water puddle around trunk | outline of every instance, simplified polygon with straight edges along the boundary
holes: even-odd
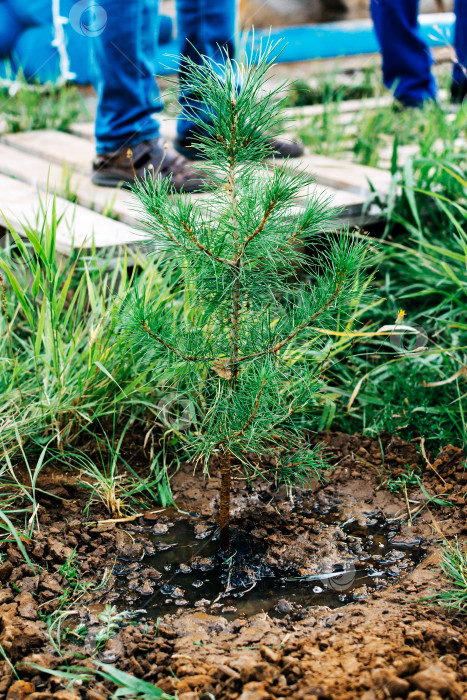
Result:
[[[318,525],[321,536],[339,537],[339,561],[313,556],[299,568],[291,566],[280,568],[268,562],[272,559],[267,556],[267,541],[233,528],[231,549],[228,556],[219,552],[218,536],[215,527],[201,523],[195,518],[171,513],[171,519],[163,518],[147,534],[156,551],[139,562],[119,562],[114,571],[117,580],[118,606],[130,609],[144,609],[149,616],[154,618],[181,610],[202,610],[210,614],[221,614],[228,617],[249,616],[265,610],[272,616],[281,616],[288,613],[298,617],[313,606],[324,605],[335,608],[368,595],[374,590],[384,587],[414,567],[425,553],[423,543],[398,537],[396,526],[379,514],[367,514],[363,524],[350,520],[343,522],[337,507],[321,509],[309,507],[305,510],[297,508],[293,516],[311,516]]]

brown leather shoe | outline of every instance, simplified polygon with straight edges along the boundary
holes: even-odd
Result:
[[[171,178],[172,189],[176,192],[193,192],[205,189],[208,182],[207,176],[201,170],[194,168],[188,160],[166,145],[162,137],[141,142],[135,146],[110,153],[98,154],[93,162],[92,182],[97,185],[112,187],[129,185],[133,184],[135,177],[140,178],[144,177],[145,171],[159,174],[164,178]]]

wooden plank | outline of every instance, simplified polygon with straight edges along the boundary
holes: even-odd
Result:
[[[101,212],[111,211],[123,222],[133,225],[137,225],[132,196],[128,191],[94,186],[90,178],[90,157],[93,152],[92,141],[69,134],[45,130],[7,135],[0,144],[0,172],[20,179],[45,191],[54,192],[65,197],[73,193],[79,205]],[[375,181],[386,174],[376,170],[319,156],[310,156],[297,161],[297,165],[303,164],[317,176],[316,190],[324,196],[331,196],[334,205],[343,209],[338,219],[339,225],[365,224],[369,221],[368,217],[362,218],[361,213],[370,190],[366,177]],[[305,187],[297,204],[304,205],[312,192]],[[201,200],[207,198],[208,194],[191,195]]]
[[[319,155],[307,155],[300,159],[301,164],[315,176],[318,183],[340,190],[344,190],[368,197],[371,191],[370,182],[376,191],[384,195],[389,192],[391,181],[391,176],[389,172],[370,167]]]
[[[4,143],[9,144],[27,153],[40,156],[49,162],[60,164],[66,163],[78,171],[89,173],[95,154],[93,142],[68,133],[51,130],[38,130],[21,132],[14,134],[6,134],[0,139]]]
[[[85,138],[92,140],[94,139],[94,129],[95,125],[94,122],[81,122],[73,124],[69,127],[69,132],[75,135],[80,137]]]
[[[344,189],[335,186],[333,179],[328,177],[332,169],[329,167],[326,172],[324,181],[320,179],[320,173],[316,172],[318,183],[318,190],[323,194],[327,194],[331,195],[336,206],[345,208],[341,218],[344,222],[347,216],[356,216],[365,202],[370,189],[367,182],[366,178],[359,177],[364,186],[356,187],[349,187],[347,183]],[[75,133],[81,133],[91,138],[94,127],[90,121],[82,125],[76,125],[72,128]],[[353,111],[342,115],[349,122],[356,117]],[[303,202],[307,197],[307,192],[305,189],[301,195]],[[176,122],[173,120],[168,121],[163,124],[170,124],[175,127]],[[124,214],[120,217],[122,221],[128,221]],[[115,211],[121,212],[116,203]],[[98,201],[101,197],[96,195],[94,200]],[[70,149],[70,153],[73,154],[73,149]],[[372,173],[374,179],[376,173]],[[167,131],[165,136],[168,138]],[[344,166],[347,167],[347,161]],[[323,187],[324,182],[325,190]]]
[[[3,140],[8,146],[20,149],[30,157],[32,153],[47,163],[58,164],[63,167],[63,163],[76,171],[89,172],[91,155],[93,151],[92,143],[85,139],[69,134],[47,130],[6,135]],[[297,160],[297,166],[302,164],[316,176],[317,183],[333,189],[332,193],[340,206],[355,206],[363,204],[362,191],[367,194],[369,186],[352,188],[347,180],[343,188],[334,186],[329,173],[336,169],[334,161],[323,156],[308,156],[304,159]],[[112,194],[107,188],[96,187],[82,176],[74,173],[73,187],[76,183],[79,199],[81,191],[84,193],[80,201],[88,207],[90,202],[102,207],[106,206]],[[14,161],[13,155],[1,158],[9,164],[9,173],[21,177],[22,169],[34,173],[33,163],[12,169]],[[120,191],[115,198],[115,210],[124,216],[125,204],[128,194]],[[366,183],[366,171],[375,178],[379,171],[350,164],[355,173],[360,172],[360,182]],[[338,192],[340,189],[359,195],[361,199]],[[44,178],[45,170],[42,162],[39,181],[45,182]],[[60,182],[58,171],[54,170],[54,182]],[[342,165],[339,161],[339,169],[342,170]],[[314,168],[319,164],[320,170]],[[324,166],[328,159],[328,167]],[[101,189],[104,194],[98,194]],[[80,181],[82,189],[78,185]],[[323,180],[321,170],[324,174]]]
[[[91,181],[90,176],[76,171],[66,165],[60,165],[44,158],[22,151],[0,142],[0,172],[19,179],[40,189],[70,199],[70,195],[74,196],[79,204],[89,209],[105,213],[131,226],[136,224],[135,216],[131,208],[132,196],[129,191],[120,189],[95,186]]]
[[[67,133],[48,130],[39,130],[5,135],[2,140],[6,143],[28,153],[35,154],[51,162],[61,164],[65,163],[76,170],[89,173],[90,167],[94,153],[93,143],[86,139]],[[361,194],[369,191],[368,179],[379,185],[384,182],[384,187],[378,186],[383,191],[387,191],[390,175],[383,171],[356,164],[345,163],[344,169],[341,161],[321,155],[308,155],[295,161],[298,166],[302,165],[316,177],[318,183],[338,189],[342,189]]]
[[[380,108],[389,106],[393,103],[394,99],[391,95],[385,95],[380,97],[368,98],[353,100],[342,100],[338,105],[338,110],[340,114],[349,113],[353,113],[376,110]],[[301,119],[308,117],[319,116],[323,114],[333,106],[332,102],[331,104],[318,104],[284,109],[283,113],[284,119],[290,120],[293,119]]]
[[[420,146],[417,144],[410,144],[406,145],[398,145],[397,154],[398,167],[402,167],[409,158],[419,155],[420,151]],[[378,153],[379,163],[385,163],[390,170],[393,151],[393,145],[381,147]]]
[[[76,170],[74,164],[66,162],[61,164],[45,158],[40,155],[35,155],[16,148],[12,145],[0,142],[0,172],[16,178],[50,193],[55,193],[67,199],[72,195],[80,205],[107,215],[131,226],[139,226],[135,211],[136,200],[129,190],[97,186],[92,183],[90,175]],[[205,193],[197,193],[190,196],[197,199],[206,199],[209,195]]]
[[[68,197],[70,193],[76,196],[77,203],[100,212],[110,212],[118,216],[119,220],[130,225],[138,225],[134,210],[135,201],[129,191],[94,186],[88,175],[71,171],[55,163],[48,162],[43,158],[20,151],[8,145],[0,143],[0,172],[17,178],[50,193],[54,192],[63,197]],[[343,218],[358,214],[366,198],[348,191],[340,191],[317,185],[306,189],[300,194],[300,201],[304,204],[314,187],[321,196],[332,196],[334,205],[345,209]]]
[[[377,97],[348,100],[343,100],[337,103],[318,104],[287,108],[283,110],[282,116],[286,125],[298,123],[300,125],[314,117],[321,116],[336,107],[339,114],[339,124],[351,124],[355,119],[362,118],[369,112],[391,106],[394,102],[394,97],[388,93]],[[166,138],[172,140],[176,133],[176,119],[163,113],[159,115],[162,135]],[[94,139],[94,122],[83,122],[74,124],[70,128],[70,133],[89,139]],[[447,91],[443,89],[438,92],[441,100],[446,101],[448,97]],[[455,115],[445,115],[448,121],[454,120]],[[453,104],[452,109],[457,110],[457,106]]]
[[[57,250],[68,254],[73,247],[80,247],[91,248],[93,241],[97,248],[122,245],[139,242],[142,234],[121,223],[78,205],[74,204],[56,196],[56,204],[57,216],[61,218],[57,232]],[[52,198],[39,193],[35,187],[7,176],[0,174],[0,224],[6,226],[8,221],[19,233],[23,232],[26,225],[41,226],[44,219],[44,210],[49,223],[51,219]]]
[[[6,134],[0,138],[1,142],[30,155],[35,155],[48,162],[60,165],[66,164],[70,168],[77,172],[90,174],[92,165],[95,155],[94,142],[89,139],[77,136],[73,134],[51,130],[35,130],[37,131],[21,132],[13,134]]]
[[[347,223],[348,218],[358,215],[361,211],[367,197],[353,192],[342,190],[338,190],[331,187],[327,187],[320,184],[314,184],[305,188],[299,193],[297,203],[305,205],[313,194],[315,192],[324,197],[330,197],[332,206],[342,207],[343,211],[339,218],[342,223]]]
[[[322,116],[326,110],[332,110],[333,105],[326,107],[320,104],[297,108],[292,108],[285,110],[283,114],[284,118],[283,126],[284,130],[289,131],[299,128],[310,122],[313,118]],[[360,104],[359,100],[349,101],[341,104],[346,105],[352,103],[352,109],[343,109],[339,106],[337,117],[338,123],[344,125],[352,124],[362,119],[367,113],[362,106],[360,110],[356,109],[356,104]],[[94,140],[94,122],[82,122],[84,123],[73,124],[68,131],[73,134],[89,140]],[[168,140],[172,142],[176,135],[176,119],[161,116],[161,134]]]
[[[66,163],[70,167],[82,172],[89,173],[91,163],[94,153],[94,149],[91,141],[67,133],[48,130],[41,130],[7,135],[2,138],[3,142],[28,153],[37,155],[53,163],[61,164]],[[342,189],[362,195],[369,192],[368,178],[377,185],[378,190],[387,191],[390,178],[388,173],[356,164],[345,163],[344,168],[342,162],[325,156],[315,155],[309,155],[295,161],[298,166],[302,165],[314,175],[318,183],[338,190]]]
[[[297,62],[275,63],[269,70],[269,74],[278,79],[285,79],[290,80],[290,76],[299,77],[305,80],[322,76],[329,80],[329,75],[335,75],[338,79],[339,73],[348,74],[355,72],[362,72],[366,67],[375,70],[380,70],[381,64],[381,53],[369,53],[367,54],[357,54],[349,56],[342,56],[331,58],[316,59]],[[437,65],[444,63],[452,64],[452,46],[432,46],[431,51]]]
[[[368,112],[376,111],[382,108],[390,107],[395,102],[394,97],[390,94],[386,94],[381,96],[370,98],[364,98],[352,100],[343,100],[339,102],[330,102],[326,104],[319,103],[319,104],[288,108],[283,111],[283,116],[285,121],[297,121],[302,122],[308,120],[313,117],[320,116],[336,108],[340,116],[339,122],[345,124],[350,123],[354,118],[366,116]],[[439,91],[439,98],[444,101],[448,100],[448,92],[443,89]]]
[[[94,244],[98,248],[111,248],[123,245],[134,245],[140,243],[144,234],[129,227],[76,204],[67,201],[60,197],[55,198],[57,217],[61,219],[57,229],[56,247],[59,252],[69,254],[72,248],[89,248]],[[27,226],[42,227],[44,212],[49,224],[51,220],[52,197],[38,191],[35,187],[0,173],[0,224],[6,227],[10,225],[21,234]],[[360,223],[358,217],[348,220],[349,225]]]

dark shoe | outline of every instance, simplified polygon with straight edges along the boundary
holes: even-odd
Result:
[[[271,138],[268,142],[273,151],[272,156],[278,158],[296,158],[302,156],[304,153],[304,144],[299,140],[288,140],[281,138]]]
[[[163,137],[141,142],[135,146],[110,153],[97,155],[93,163],[92,182],[97,185],[112,187],[129,185],[133,184],[135,177],[143,179],[145,171],[159,174],[164,178],[170,178],[173,191],[195,192],[206,188],[207,176],[200,170],[193,168],[189,162],[171,148],[165,147]]]
[[[452,80],[454,81],[451,83],[450,94],[450,99],[451,103],[456,104],[462,104],[464,100],[467,96],[467,79],[460,82]]]
[[[187,159],[192,160],[201,160],[205,159],[204,152],[199,148],[197,139],[201,133],[193,130],[188,136],[182,138],[177,136],[174,141],[174,147],[176,151]],[[278,158],[293,158],[300,157],[304,152],[304,146],[300,141],[292,140],[288,140],[277,138],[270,138],[267,143],[273,150],[271,156]]]

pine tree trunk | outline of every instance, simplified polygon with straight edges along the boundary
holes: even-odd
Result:
[[[230,502],[231,480],[231,454],[228,452],[221,455],[220,462],[221,479],[220,498],[220,514],[219,518],[220,534],[220,545],[222,549],[227,551],[230,546]]]

